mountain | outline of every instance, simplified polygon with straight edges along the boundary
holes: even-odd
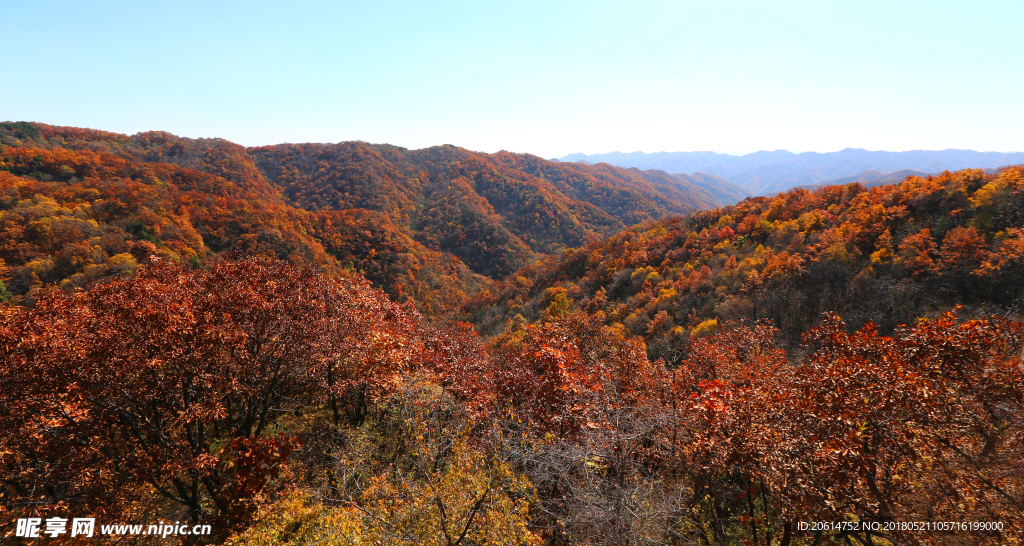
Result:
[[[581,153],[569,154],[559,160],[566,162],[585,162],[590,165],[602,162],[620,166],[662,170],[673,173],[691,173],[704,170],[707,166],[727,163],[736,156],[706,151],[704,152],[663,152],[651,153],[635,152],[629,153],[615,152],[589,155]]]
[[[444,312],[451,304],[490,281],[450,255],[419,243],[385,214],[363,209],[308,211],[291,206],[253,165],[245,149],[223,140],[182,140],[165,133],[128,136],[111,133],[37,125],[0,126],[0,275],[0,298],[29,303],[50,286],[72,291],[128,274],[151,255],[201,268],[228,256],[269,256],[344,277],[349,271],[361,273],[396,300],[411,302],[428,315]]]
[[[710,193],[723,205],[731,205],[737,203],[750,195],[744,189],[736,185],[721,177],[700,172],[696,172],[691,175],[681,173],[673,174],[672,177],[690,184],[704,189]]]
[[[441,313],[468,293],[516,270],[540,256],[601,239],[632,225],[723,205],[703,178],[678,178],[659,171],[550,162],[535,156],[502,152],[487,155],[448,145],[416,150],[362,142],[327,144],[290,144],[249,148],[221,139],[191,139],[157,131],[132,135],[23,122],[0,123],[0,275],[14,296],[24,299],[49,284],[71,290],[127,272],[152,253],[201,266],[224,255],[266,255],[334,272],[359,271],[398,301],[412,301],[427,314]]]
[[[807,189],[814,189],[829,185],[843,185],[856,182],[867,188],[884,185],[901,183],[909,177],[926,177],[931,175],[928,173],[908,169],[902,170],[886,174],[876,170],[869,170],[853,176],[829,180],[816,185],[798,186]]]
[[[771,319],[791,348],[799,346],[801,334],[818,322],[823,312],[838,312],[854,329],[872,321],[884,333],[938,310],[963,304],[971,315],[1020,312],[1024,302],[1024,165],[989,173],[979,168],[925,177],[911,176],[901,183],[867,188],[859,184],[831,185],[814,190],[796,189],[771,197],[751,197],[735,205],[631,228],[602,241],[540,261],[494,285],[462,306],[462,319],[475,323],[480,333],[495,334],[512,325],[545,320],[554,313],[577,309],[599,316],[606,325],[644,338],[650,357],[673,361],[692,333],[704,322]]]
[[[864,172],[873,170],[885,175],[904,170],[927,172],[938,172],[971,168],[997,168],[1009,165],[1024,163],[1024,153],[979,152],[968,150],[958,150],[890,152],[849,148],[836,152],[823,153],[809,152],[797,154],[783,150],[757,152],[740,156],[704,152],[612,153],[588,155],[579,153],[566,156],[561,161],[575,161],[604,162],[614,165],[692,174],[699,171],[721,177],[741,187],[750,194],[763,195],[781,192],[794,187],[824,184],[831,180],[856,176]]]
[[[533,253],[551,253],[608,236],[629,225],[716,206],[720,201],[705,189],[659,172],[550,162],[534,156],[504,152],[485,154],[450,146],[437,146],[420,150],[408,150],[394,146],[351,142],[335,144],[292,144],[254,148],[248,150],[259,169],[280,188],[284,199],[293,206],[309,210],[362,208],[382,212],[427,246],[454,254],[476,272],[493,277],[506,276],[529,261]]]

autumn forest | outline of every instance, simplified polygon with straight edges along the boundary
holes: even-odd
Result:
[[[16,519],[88,516],[105,523],[185,522],[211,525],[209,536],[103,536],[109,543],[273,545],[857,545],[1022,544],[1024,526],[1024,166],[963,170],[871,186],[855,182],[746,198],[720,177],[555,161],[509,152],[486,154],[446,144],[417,150],[362,142],[245,147],[220,139],[189,139],[162,132],[125,134],[24,122],[0,122],[0,505],[0,534],[5,544],[79,543],[69,536],[40,539],[16,537]]]

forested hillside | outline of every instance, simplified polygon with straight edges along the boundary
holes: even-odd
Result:
[[[285,145],[256,148],[250,151],[257,165],[281,190],[290,203],[309,210],[363,208],[381,211],[416,234],[416,240],[458,256],[475,271],[490,276],[503,276],[526,264],[532,253],[548,253],[598,240],[636,223],[669,215],[678,215],[720,203],[708,190],[674,180],[663,173],[554,163],[532,156],[502,152],[495,154],[476,153],[448,145],[412,151],[392,146],[358,143]]]
[[[1013,544],[1024,524],[1024,364],[1024,323],[994,317],[970,321],[951,313],[917,321],[883,336],[873,324],[854,332],[834,314],[806,333],[801,358],[790,360],[777,330],[766,322],[697,327],[685,359],[649,360],[643,340],[595,315],[561,308],[557,294],[544,324],[516,324],[486,344],[466,325],[434,325],[358,279],[333,279],[274,260],[221,261],[202,271],[152,258],[136,274],[69,295],[59,291],[44,293],[32,307],[0,307],[0,504],[8,518],[0,522],[0,535],[17,543],[15,519],[87,516],[102,524],[176,521],[189,531],[207,524],[210,534],[167,537],[173,543],[285,544],[557,545],[691,544],[718,545],[922,544],[926,545]],[[107,530],[103,539],[158,543],[157,538]],[[904,257],[917,267],[927,265],[922,254]]]
[[[413,151],[363,143],[284,145],[247,149],[222,140],[188,140],[164,133],[125,134],[7,122],[0,130],[0,359],[0,534],[5,544],[35,544],[25,533],[59,526],[53,518],[95,517],[99,541],[141,544],[527,546],[609,546],[666,544],[802,546],[1018,544],[1024,518],[1024,167],[953,172],[869,188],[855,183],[746,199],[734,205],[695,211],[717,199],[700,184],[659,171],[555,163],[519,153],[478,154],[448,145]],[[160,537],[140,531],[159,521],[211,533]],[[57,545],[80,539],[45,537]]]
[[[4,146],[0,152],[0,273],[6,285],[3,297],[27,304],[46,286],[57,286],[68,291],[132,272],[149,255],[200,267],[221,255],[264,256],[287,260],[295,265],[314,265],[327,273],[361,272],[401,301],[411,298],[427,313],[441,312],[486,279],[473,274],[461,261],[417,243],[382,214],[360,209],[310,212],[289,206],[244,159],[244,150],[219,140],[205,150],[204,172],[176,164],[198,164],[173,151],[177,163],[140,161],[131,141],[122,146],[106,132],[71,150],[60,145],[47,148]],[[50,135],[45,127],[38,138],[63,139],[73,135]],[[138,138],[150,143],[160,140],[150,135]]]
[[[539,253],[549,253],[595,241],[637,223],[717,205],[719,201],[705,189],[656,172],[554,164],[533,156],[505,153],[481,154],[446,145],[415,151],[356,142],[327,145],[283,145],[250,149],[219,139],[188,139],[161,132],[140,133],[132,136],[87,129],[9,122],[0,125],[0,228],[3,234],[0,250],[7,297],[24,298],[48,284],[69,289],[130,271],[149,254],[199,266],[225,253],[243,256],[270,256],[299,264],[315,264],[328,272],[358,271],[399,301],[411,300],[428,315],[442,312],[482,285],[526,265]]]
[[[872,321],[884,332],[957,305],[966,305],[970,314],[1018,314],[1024,306],[1024,167],[1011,167],[994,174],[971,169],[927,178],[911,177],[899,184],[866,189],[858,184],[826,187],[815,191],[795,190],[770,198],[750,198],[737,205],[648,223],[527,267],[464,305],[465,316],[486,333],[500,332],[510,319],[531,322],[571,308],[599,314],[605,323],[645,339],[651,357],[681,358],[692,334],[711,331],[722,321],[771,319],[791,348],[800,345],[800,334],[817,323],[822,312],[838,312],[855,328]]]

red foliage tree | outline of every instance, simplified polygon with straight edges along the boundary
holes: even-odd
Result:
[[[1003,521],[1006,529],[1018,529],[1024,522],[1024,481],[1019,454],[1024,447],[1024,372],[1019,355],[1024,334],[1024,325],[1003,319],[974,320],[960,323],[952,313],[935,320],[923,320],[891,337],[879,335],[870,324],[854,334],[848,333],[842,321],[834,315],[806,337],[815,350],[768,402],[776,417],[755,427],[761,437],[775,439],[762,447],[763,460],[753,470],[773,487],[788,518],[842,520],[851,514],[861,521],[933,521],[938,520]],[[944,532],[912,533],[914,538],[940,539]],[[886,536],[910,541],[912,534],[898,530]]]
[[[0,405],[0,465],[6,478],[2,495],[7,506],[67,505],[117,513],[150,491],[181,506],[191,521],[213,522],[224,533],[243,523],[298,441],[276,425],[279,417],[349,394],[369,381],[381,384],[410,360],[400,330],[411,324],[404,311],[364,284],[333,280],[277,262],[246,261],[219,264],[206,273],[153,261],[141,274],[68,297],[56,291],[43,296],[33,307],[5,312],[0,323],[0,382],[6,386]]]

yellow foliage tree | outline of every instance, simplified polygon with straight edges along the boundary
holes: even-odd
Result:
[[[466,436],[462,436],[452,448],[444,463],[437,464],[429,445],[419,445],[424,450],[415,452],[411,471],[378,475],[372,479],[363,496],[361,509],[365,512],[363,534],[373,538],[373,544],[387,545],[414,544],[428,546],[484,545],[493,546],[513,546],[540,545],[540,539],[528,530],[529,500],[532,496],[532,488],[527,480],[516,475],[502,462],[490,459],[468,446]]]
[[[719,327],[718,319],[711,319],[702,322],[689,332],[691,337],[698,337],[711,335],[717,332]]]
[[[272,544],[350,546],[391,546],[406,545],[429,546],[534,546],[542,543],[529,529],[529,505],[535,494],[529,481],[469,442],[472,422],[452,420],[449,416],[456,412],[455,402],[435,384],[413,377],[388,404],[389,431],[384,439],[364,430],[353,430],[347,451],[339,455],[339,473],[352,477],[371,475],[361,490],[336,506],[324,505],[307,492],[295,491],[261,512],[259,522],[227,543],[235,546]],[[381,465],[381,450],[398,449],[402,454],[399,463]]]
[[[232,537],[226,542],[226,546],[276,546],[284,544],[295,545],[341,546],[360,546],[374,544],[364,533],[362,527],[362,513],[354,507],[331,507],[323,504],[306,491],[293,490],[276,502],[263,508],[260,512],[258,522],[244,532]]]

